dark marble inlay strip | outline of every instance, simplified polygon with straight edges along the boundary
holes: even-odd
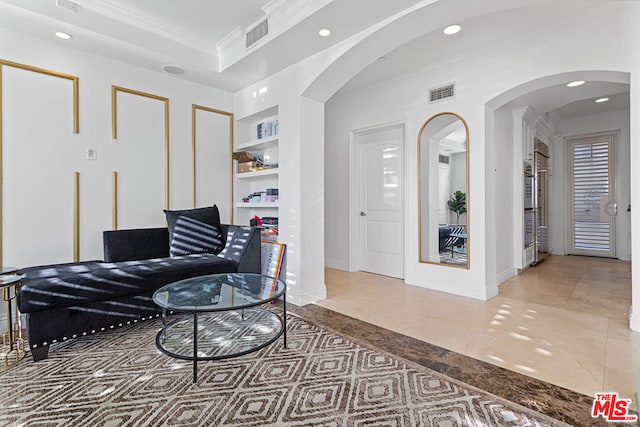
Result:
[[[503,398],[567,423],[577,426],[611,426],[616,424],[606,422],[603,418],[594,419],[590,417],[593,397],[579,393],[448,350],[362,321],[316,305],[297,306],[288,304],[288,311],[320,326],[324,326],[363,342],[471,385]]]

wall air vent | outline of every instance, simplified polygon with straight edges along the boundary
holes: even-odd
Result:
[[[454,83],[449,85],[443,86],[438,88],[430,89],[429,94],[430,97],[429,102],[435,102],[454,97],[455,91],[455,87]]]
[[[56,0],[56,6],[58,7],[69,11],[75,13],[77,12],[77,5],[71,1],[67,0]]]
[[[439,163],[444,164],[448,164],[450,163],[450,159],[449,156],[444,155],[440,154],[439,157]]]
[[[264,37],[268,34],[268,19],[266,19],[258,24],[246,33],[246,46],[247,48],[251,46]]]

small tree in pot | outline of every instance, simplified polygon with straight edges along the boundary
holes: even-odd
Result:
[[[449,209],[457,215],[456,223],[459,225],[459,219],[461,215],[467,212],[466,203],[466,193],[459,191],[455,191],[452,195],[448,202],[447,202]]]

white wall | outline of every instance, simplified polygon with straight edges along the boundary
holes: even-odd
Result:
[[[310,73],[304,73],[295,65],[236,93],[234,97],[234,110],[237,120],[277,106],[279,123],[279,175],[278,179],[279,195],[279,232],[278,241],[287,245],[286,250],[287,263],[286,268],[287,300],[300,306],[326,298],[326,291],[324,281],[324,177],[325,171],[323,135],[324,123],[324,108],[323,103],[301,96],[303,85],[301,74],[308,78]]]
[[[555,254],[565,254],[567,249],[566,208],[566,199],[568,195],[567,182],[569,178],[567,174],[566,163],[566,150],[565,139],[575,136],[584,135],[607,131],[620,131],[620,136],[615,150],[616,160],[616,185],[618,209],[616,236],[616,254],[619,259],[631,260],[631,213],[626,211],[630,201],[630,110],[618,111],[563,120],[557,124],[559,135],[553,151],[553,185],[554,201],[553,222],[552,245]]]
[[[496,160],[494,169],[487,172],[495,175],[495,229],[496,271],[498,285],[516,273],[513,263],[514,251],[522,252],[521,248],[514,248],[513,230],[514,226],[513,202],[514,185],[519,185],[513,180],[514,170],[514,163],[513,116],[511,110],[507,108],[500,108],[495,113],[495,131],[494,140],[496,144],[494,154]]]
[[[118,94],[118,143],[111,143],[111,86],[116,85],[169,98],[170,176],[170,209],[192,208],[191,103],[228,111],[232,109],[232,94],[184,81],[174,77],[131,66],[72,48],[73,40],[69,44],[48,42],[0,29],[0,59],[78,76],[80,88],[79,99],[80,133],[72,134],[72,106],[71,83],[65,80],[3,65],[3,144],[4,192],[3,197],[4,265],[25,266],[73,260],[73,172],[80,172],[80,260],[102,259],[102,231],[112,228],[112,171],[119,171],[118,190],[119,228],[164,226],[165,178],[164,102],[123,93]],[[200,205],[219,204],[223,221],[228,220],[230,211],[229,120],[220,122],[218,117],[202,115],[199,119],[198,146],[204,157],[197,158],[200,174]],[[87,147],[97,148],[97,160],[86,160]]]
[[[496,145],[496,133],[507,135],[509,129],[495,128],[494,120],[485,119],[485,105],[510,89],[547,76],[583,70],[607,70],[640,73],[640,65],[633,57],[638,38],[630,17],[639,14],[637,5],[629,3],[602,13],[522,37],[512,43],[507,42],[488,48],[476,56],[453,59],[448,64],[378,85],[363,91],[332,99],[326,104],[326,165],[343,165],[347,152],[349,130],[395,121],[405,121],[407,132],[407,171],[408,195],[417,194],[416,145],[415,141],[420,124],[433,114],[450,110],[461,115],[469,124],[470,183],[469,198],[470,220],[470,271],[418,263],[417,198],[408,196],[406,206],[406,282],[417,285],[482,299],[487,299],[497,294],[498,275],[510,268],[506,254],[509,243],[499,249],[496,239],[498,220],[510,212],[497,196],[511,176],[508,170],[498,171],[500,163],[510,157],[502,151],[505,147]],[[348,214],[346,210],[347,186],[341,185],[348,176],[347,170],[331,167],[331,178],[326,180],[326,253],[348,258]],[[457,93],[455,99],[435,104],[427,104],[427,89],[455,80]],[[620,40],[627,40],[621,51],[613,52],[610,46]],[[508,101],[491,107],[495,110]]]

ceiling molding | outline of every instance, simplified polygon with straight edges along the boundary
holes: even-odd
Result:
[[[261,9],[267,16],[276,15],[284,11],[300,1],[301,0],[272,0],[263,7]]]
[[[205,51],[208,51],[209,47],[205,41],[188,36],[177,28],[157,20],[155,20],[124,7],[115,4],[108,0],[73,0],[73,2],[85,9],[92,12],[114,20],[119,21],[158,36],[172,40],[179,43]]]
[[[216,48],[219,54],[221,50],[222,50],[228,47],[238,39],[241,39],[245,33],[245,29],[240,26],[238,26],[228,34],[222,39],[216,43]]]

